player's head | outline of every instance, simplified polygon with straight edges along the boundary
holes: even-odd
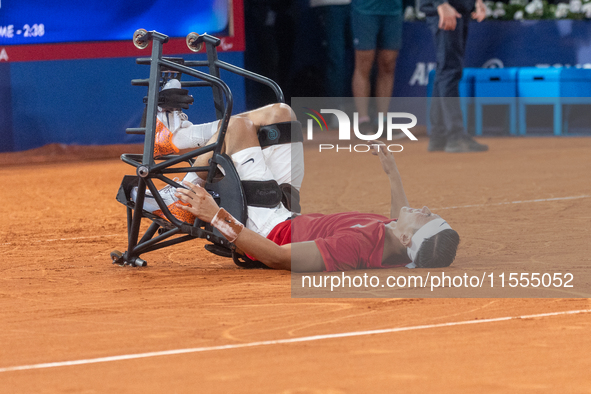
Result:
[[[459,245],[459,234],[454,230],[438,215],[432,214],[426,206],[421,209],[415,209],[403,207],[400,212],[398,220],[396,224],[401,242],[407,247],[407,253],[412,262],[418,267],[423,268],[429,268],[446,267],[450,265],[455,258],[458,245]]]

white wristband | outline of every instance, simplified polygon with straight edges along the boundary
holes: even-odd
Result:
[[[215,228],[219,230],[222,235],[230,242],[234,242],[244,227],[244,225],[237,220],[229,213],[224,209],[220,208],[212,220],[211,223]]]

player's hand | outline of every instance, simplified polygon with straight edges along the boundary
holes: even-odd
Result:
[[[446,2],[437,7],[437,11],[439,16],[439,23],[438,27],[443,30],[447,30],[451,31],[455,30],[457,23],[457,19],[462,17],[460,13],[458,13],[456,9],[448,3]]]
[[[382,165],[384,172],[389,176],[393,175],[398,176],[398,171],[394,157],[392,153],[387,150],[387,146],[382,141],[374,140],[369,142],[372,144],[372,149],[371,153],[378,156]]]
[[[477,0],[475,4],[475,10],[471,15],[472,19],[476,20],[478,22],[482,22],[486,17],[486,7],[484,4],[482,0]]]
[[[190,189],[178,188],[177,187],[175,195],[182,202],[190,205],[186,206],[180,205],[181,208],[195,215],[200,219],[209,223],[217,213],[219,209],[219,207],[211,195],[203,188],[190,182],[183,181],[183,184]]]

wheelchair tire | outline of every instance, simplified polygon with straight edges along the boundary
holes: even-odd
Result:
[[[254,261],[247,257],[248,256],[238,254],[234,251],[232,255],[233,260],[236,265],[242,268],[249,269],[271,269],[259,261]]]

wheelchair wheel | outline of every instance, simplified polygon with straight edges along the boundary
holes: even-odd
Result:
[[[116,250],[113,250],[110,254],[111,259],[113,264],[123,265],[124,263],[123,259],[123,255],[120,251]]]
[[[187,35],[186,39],[186,43],[189,49],[194,52],[199,52],[203,47],[203,42],[199,42],[199,43],[196,42],[199,37],[199,34],[192,32]]]
[[[135,46],[139,49],[144,49],[148,46],[149,42],[149,41],[146,37],[148,33],[147,30],[140,28],[134,32],[133,38],[133,42]]]

